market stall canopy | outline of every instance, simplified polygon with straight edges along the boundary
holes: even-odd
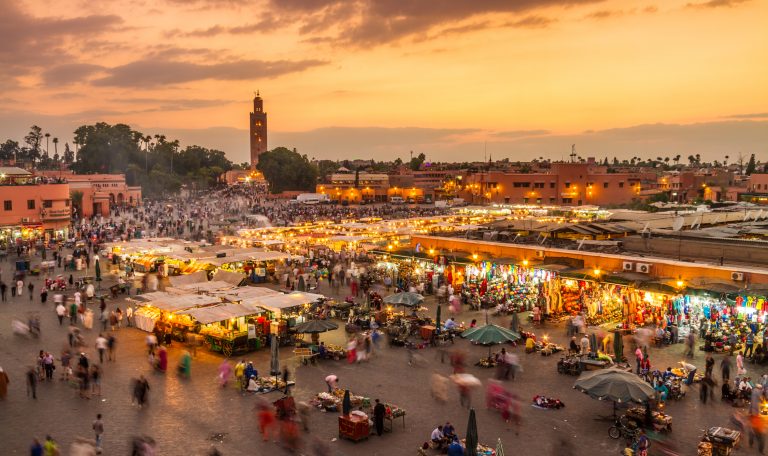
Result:
[[[298,325],[293,329],[297,333],[319,333],[328,331],[338,329],[338,324],[327,320],[310,320]]]
[[[132,298],[138,301],[149,301],[165,299],[170,299],[175,297],[186,293],[186,291],[180,289],[172,288],[166,288],[166,291],[159,291],[142,294],[137,295]]]
[[[423,296],[417,293],[409,292],[404,292],[400,293],[396,293],[392,295],[386,297],[382,300],[387,304],[400,305],[408,307],[412,307],[420,304],[424,300]]]
[[[263,309],[257,307],[238,304],[226,304],[206,307],[200,307],[179,311],[178,314],[188,315],[201,324],[207,324],[245,316],[255,315],[263,312]]]
[[[175,287],[179,287],[183,285],[187,285],[205,282],[209,281],[208,280],[207,273],[204,271],[197,271],[190,274],[169,277],[169,281],[171,285]]]
[[[289,294],[278,294],[265,296],[253,301],[253,303],[268,310],[275,312],[312,303],[316,300],[306,295],[313,295],[306,293],[296,292]]]
[[[227,283],[233,286],[240,286],[247,277],[242,273],[230,272],[232,271],[217,270],[212,279],[214,281]]]
[[[231,302],[240,301],[244,301],[242,302],[253,300],[266,296],[278,294],[280,292],[264,287],[259,287],[248,286],[244,287],[240,287],[221,293],[212,293],[220,296],[224,299]]]
[[[182,290],[188,291],[199,292],[207,292],[205,293],[215,292],[226,291],[234,289],[236,286],[224,281],[214,280],[213,281],[205,282],[193,283],[179,286],[178,288]]]
[[[633,373],[612,368],[602,370],[583,373],[579,379],[574,383],[574,388],[583,392],[598,400],[608,400],[620,403],[633,402],[643,403],[655,398],[655,391],[649,384]]]
[[[213,297],[204,295],[190,294],[175,296],[169,298],[149,301],[147,304],[164,311],[173,312],[181,310],[188,309],[195,307],[202,307],[219,303],[221,303],[221,299],[217,297]]]

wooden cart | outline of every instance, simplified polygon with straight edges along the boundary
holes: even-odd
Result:
[[[357,442],[361,440],[367,439],[370,434],[370,428],[368,419],[355,415],[341,415],[339,418],[339,438],[345,438]]]

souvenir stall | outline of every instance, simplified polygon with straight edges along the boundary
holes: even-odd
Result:
[[[510,307],[507,311],[530,310],[550,293],[549,287],[557,277],[557,273],[549,270],[533,268],[496,260],[494,261],[484,261],[474,264],[465,266],[465,287],[471,293],[477,293],[490,305],[494,306],[498,305]]]
[[[259,325],[257,321],[266,312],[261,308],[256,306],[239,304],[221,304],[212,306],[188,309],[176,313],[181,317],[189,317],[194,323],[194,331],[203,336],[206,344],[210,350],[221,353],[225,356],[230,356],[234,353],[257,350],[265,345],[266,339],[266,333],[263,325]]]

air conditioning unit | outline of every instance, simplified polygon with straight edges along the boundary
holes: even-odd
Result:
[[[220,252],[216,254],[216,258],[225,258],[227,255],[227,253],[225,252]]]
[[[31,219],[27,217],[23,217],[25,218],[22,218],[22,223],[30,223],[31,221]]]
[[[623,264],[623,271],[633,271],[634,269],[634,263],[630,261],[624,261]]]
[[[744,273],[742,272],[731,272],[731,280],[736,281],[744,281]]]
[[[536,257],[542,259],[545,257],[545,251],[541,250],[537,250],[536,253]]]
[[[649,274],[651,270],[652,264],[646,263],[636,263],[636,270],[638,273]]]

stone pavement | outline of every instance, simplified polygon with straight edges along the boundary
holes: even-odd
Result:
[[[131,436],[149,435],[156,439],[161,455],[205,455],[214,443],[224,455],[285,454],[278,444],[260,441],[252,409],[258,397],[276,400],[280,393],[242,396],[234,387],[218,388],[215,371],[223,358],[200,349],[193,363],[191,380],[179,378],[172,372],[184,347],[174,344],[169,351],[169,373],[162,375],[154,373],[147,362],[144,340],[146,333],[128,327],[117,331],[117,362],[104,364],[102,395],[87,400],[78,398],[76,391],[59,380],[38,384],[38,400],[25,397],[24,370],[34,363],[38,349],[51,350],[57,357],[66,342],[67,327],[58,325],[51,298],[45,307],[39,303],[39,278],[32,303],[25,294],[0,305],[0,363],[11,379],[8,397],[0,403],[0,446],[2,454],[26,454],[32,438],[51,434],[66,450],[76,436],[91,437],[91,423],[98,412],[105,416],[104,455],[129,454]],[[298,366],[290,348],[281,349],[281,360],[291,366],[297,381],[293,394],[302,401],[325,389],[324,377],[330,373],[338,374],[341,386],[350,388],[355,393],[395,403],[407,410],[404,430],[399,420],[393,432],[358,443],[337,440],[337,414],[311,411],[310,430],[303,454],[311,454],[314,438],[327,443],[335,455],[412,455],[436,425],[451,421],[461,436],[465,435],[468,412],[458,404],[458,394],[452,390],[448,404],[436,403],[430,396],[429,377],[434,372],[450,375],[450,364],[441,362],[438,349],[430,348],[419,351],[420,364],[408,366],[406,349],[383,347],[369,362],[352,366],[343,361],[325,361],[313,366]],[[608,437],[609,422],[594,420],[597,415],[610,415],[611,404],[597,401],[572,389],[574,377],[556,374],[557,356],[526,355],[517,347],[525,371],[507,385],[522,398],[523,422],[518,435],[507,428],[497,413],[485,409],[482,389],[474,392],[472,400],[477,412],[480,441],[495,446],[496,438],[501,438],[507,455],[564,455],[562,440],[573,446],[573,455],[618,455],[623,444]],[[667,410],[675,421],[669,439],[682,455],[692,455],[704,429],[713,426],[729,425],[729,416],[736,410],[715,400],[705,406],[698,402],[698,385],[680,402],[669,401]],[[25,318],[28,311],[40,311],[42,323],[41,339],[28,339],[11,334],[11,318]],[[131,405],[130,381],[143,372],[151,386],[149,406],[143,409]],[[652,364],[662,369],[682,359],[683,344],[651,351]],[[530,400],[537,394],[559,397],[567,406],[557,412],[531,408]],[[269,354],[266,349],[243,357],[253,361],[259,372],[269,371]],[[562,327],[553,325],[534,329],[563,344],[567,341]],[[468,350],[471,362],[488,353],[486,349],[458,339],[455,346]],[[93,346],[98,330],[84,331],[91,360],[97,358]],[[342,329],[321,335],[321,340],[343,343],[343,324]],[[495,371],[470,366],[467,371],[486,381]],[[464,312],[458,319],[484,321],[480,312]],[[2,263],[2,278],[8,280],[12,263]],[[694,363],[703,368],[704,353],[698,351]],[[109,300],[109,308],[124,307],[124,302]],[[223,442],[213,442],[210,436],[224,433]],[[507,318],[492,318],[496,323],[507,325]],[[435,312],[433,299],[426,299],[431,312]],[[751,454],[744,444],[737,454]],[[753,378],[764,372],[750,367]]]

